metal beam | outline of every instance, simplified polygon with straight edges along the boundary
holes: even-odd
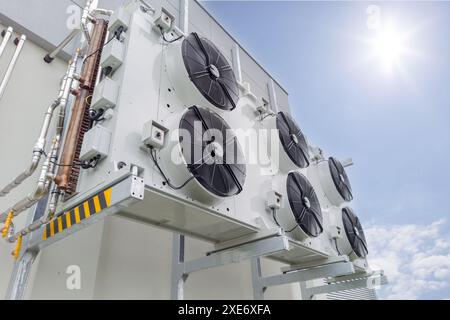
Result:
[[[323,278],[330,276],[347,275],[353,273],[354,269],[353,265],[349,262],[341,262],[333,264],[320,266],[313,268],[294,271],[284,274],[266,277],[260,279],[262,287],[276,286],[286,284],[300,282]]]
[[[256,257],[261,257],[285,250],[288,250],[289,245],[286,237],[275,237],[254,242],[242,245],[233,249],[220,252],[220,251],[198,259],[186,262],[183,265],[183,270],[184,274],[187,274],[215,267],[233,263],[236,263]]]
[[[325,266],[323,265],[333,264],[339,262],[349,262],[349,260],[348,256],[343,255],[341,256],[333,257],[329,257],[324,259],[309,261],[299,264],[288,266],[281,269],[283,273],[284,273],[297,270],[305,269],[314,267],[318,265]]]
[[[190,0],[180,0],[180,27],[182,32],[187,36],[189,32],[189,4]]]
[[[61,211],[59,213],[67,214],[73,209],[96,196],[99,190],[111,189],[111,195],[110,202],[107,208],[95,213],[76,223],[76,224],[72,222],[71,226],[61,231],[54,234],[49,237],[45,232],[46,227],[43,227],[31,234],[29,248],[35,250],[41,250],[46,247],[94,224],[108,216],[119,212],[121,206],[128,206],[140,201],[143,200],[145,184],[142,178],[132,175],[128,175],[124,180],[120,181],[115,184],[111,185],[106,184],[104,188],[96,188],[94,192],[84,195],[82,199]]]
[[[25,297],[26,288],[27,288],[32,265],[39,252],[38,250],[29,250],[30,235],[26,235],[23,240],[24,244],[17,261],[15,262],[5,297],[6,300],[23,300]],[[38,202],[34,207],[32,212],[28,215],[26,223],[28,225],[42,217],[45,213],[47,207],[48,197],[45,197]]]

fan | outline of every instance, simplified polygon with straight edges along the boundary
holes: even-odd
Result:
[[[302,240],[308,237],[316,237],[323,232],[323,222],[322,211],[316,194],[312,186],[308,181],[306,177],[298,172],[294,171],[286,175],[280,175],[278,179],[280,188],[284,188],[284,194],[288,197],[283,197],[285,203],[274,214],[275,222],[296,239]]]
[[[365,258],[368,253],[367,244],[363,229],[361,224],[358,218],[354,213],[352,209],[348,207],[342,208],[342,221],[346,236],[346,239],[341,239],[341,246],[339,247],[343,248],[344,254],[350,255],[353,253],[360,258]]]
[[[181,132],[185,131],[192,139],[185,139],[184,135],[180,135],[180,142],[182,153],[189,171],[196,180],[208,191],[217,196],[223,197],[227,197],[239,194],[243,190],[243,186],[246,176],[246,167],[243,159],[243,155],[236,137],[232,132],[230,128],[220,116],[208,109],[192,106],[184,114],[181,119],[179,126]]]
[[[342,205],[343,203],[351,201],[353,198],[351,185],[345,169],[339,160],[331,156],[328,160],[322,160],[317,163],[317,170],[319,179],[324,193],[331,205],[338,207]]]
[[[330,156],[329,161],[329,167],[333,181],[339,193],[345,201],[351,201],[353,198],[352,191],[349,179],[343,166],[340,161]]]
[[[265,121],[265,128],[270,131],[274,130],[278,131],[278,139],[277,143],[281,144],[283,151],[280,150],[279,153],[275,154],[272,149],[274,145],[269,145],[268,150],[273,163],[277,165],[278,169],[283,172],[288,173],[293,170],[297,170],[299,168],[307,168],[310,163],[308,148],[308,144],[304,135],[296,123],[288,113],[280,112],[275,116],[267,117]]]
[[[184,64],[188,73],[189,77],[196,87],[207,100],[215,106],[223,110],[231,110],[235,109],[239,98],[239,91],[238,86],[233,69],[220,51],[212,42],[205,38],[200,36],[196,33],[192,33],[185,38],[182,44],[182,53]]]
[[[287,188],[287,193],[289,201],[290,207],[297,223],[300,227],[308,236],[317,237],[323,230],[322,224],[323,222],[322,213],[318,199],[313,188],[304,175],[297,172],[291,172],[288,176],[286,184]]]
[[[289,157],[295,165],[301,168],[305,168],[309,166],[308,147],[306,140],[303,134],[298,126],[292,118],[287,114],[283,112],[279,112],[276,119],[277,127],[279,131],[279,136],[284,150]]]

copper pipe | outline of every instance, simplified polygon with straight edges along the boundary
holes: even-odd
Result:
[[[75,160],[77,147],[82,142],[81,132],[83,119],[86,111],[88,98],[94,89],[96,78],[98,68],[105,37],[107,30],[107,22],[104,20],[97,20],[93,28],[91,40],[80,77],[83,81],[81,85],[74,105],[67,132],[61,159],[65,166],[61,167],[55,180],[55,182],[61,190],[66,190],[69,185],[69,180],[73,167],[68,165],[73,164]]]

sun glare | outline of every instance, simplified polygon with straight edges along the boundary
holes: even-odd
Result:
[[[398,67],[399,67],[402,60],[407,52],[405,41],[405,37],[399,32],[392,28],[384,28],[377,31],[377,35],[370,41],[371,43],[373,54],[380,64],[384,71],[391,72]]]

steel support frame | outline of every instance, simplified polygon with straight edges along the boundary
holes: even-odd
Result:
[[[353,274],[355,270],[353,265],[346,256],[342,256],[338,259],[334,259],[334,261],[330,261],[330,259],[326,259],[308,263],[303,266],[298,265],[298,269],[290,267],[290,271],[281,273],[282,274],[265,277],[262,274],[261,265],[261,261],[259,257],[252,259],[251,264],[254,300],[263,300],[265,292],[269,287],[295,283],[299,283],[302,294],[302,300],[304,296],[303,292],[306,288],[306,281],[308,281],[323,278],[340,276]]]
[[[265,291],[268,287],[292,283],[300,283],[302,290],[306,290],[306,281],[317,279],[351,275],[355,273],[355,269],[353,265],[349,260],[347,256],[333,257],[318,260],[314,262],[307,262],[301,265],[289,266],[282,274],[263,278],[261,268],[261,258],[291,249],[289,242],[289,238],[282,233],[272,233],[272,235],[253,240],[229,247],[225,246],[221,249],[213,251],[203,257],[189,261],[185,261],[185,236],[178,234],[173,234],[171,287],[170,294],[171,299],[176,300],[184,300],[184,286],[191,273],[197,272],[208,269],[234,263],[251,260],[251,266],[254,300],[263,300]]]
[[[186,281],[191,273],[200,271],[233,263],[237,263],[257,257],[265,256],[290,249],[288,239],[284,236],[280,236],[269,238],[264,238],[260,240],[246,243],[236,247],[212,252],[208,254],[204,257],[189,261],[185,261],[185,236],[178,234],[173,234],[173,241],[172,272],[171,281],[171,300],[184,300],[184,285]]]
[[[32,265],[39,252],[32,250],[27,250],[30,239],[30,234],[24,238],[24,249],[21,253],[18,259],[14,264],[8,287],[6,293],[5,300],[22,300],[24,299],[29,279],[29,274],[31,270]],[[27,219],[27,225],[38,219],[44,214],[48,198],[46,197],[37,203],[34,207],[32,214],[29,215]]]

